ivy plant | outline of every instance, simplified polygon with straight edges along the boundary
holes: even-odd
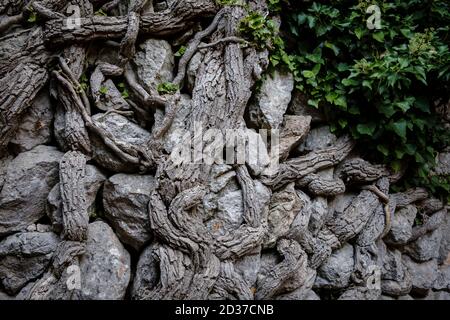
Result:
[[[366,157],[374,161],[388,163],[395,172],[407,168],[402,187],[422,185],[428,188],[434,195],[447,197],[450,193],[449,177],[438,177],[431,174],[436,161],[436,154],[450,144],[449,130],[444,129],[441,117],[436,111],[440,103],[448,103],[450,90],[450,3],[446,0],[423,1],[418,0],[364,1],[337,0],[325,1],[268,0],[272,14],[282,15],[281,33],[271,18],[251,13],[241,22],[240,32],[260,48],[268,48],[271,53],[270,61],[273,66],[281,64],[292,72],[296,81],[296,88],[307,95],[310,108],[323,108],[329,120],[331,129],[338,134],[348,133],[361,145]],[[377,5],[381,13],[381,28],[370,27],[367,22],[371,14],[366,11],[372,5]]]

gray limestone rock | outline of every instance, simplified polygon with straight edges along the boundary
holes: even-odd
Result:
[[[129,120],[124,116],[114,113],[108,114],[97,114],[92,117],[93,121],[103,129],[105,130],[119,143],[127,144],[136,147],[141,147],[146,145],[150,138],[150,133]],[[93,146],[93,160],[99,165],[114,172],[134,173],[139,170],[138,166],[126,162],[116,156],[99,138],[91,134],[91,138]]]
[[[268,222],[269,229],[267,237],[264,242],[264,247],[272,247],[276,244],[277,239],[287,234],[293,221],[302,208],[305,204],[299,197],[295,189],[295,183],[291,183],[283,189],[273,194],[270,203]]]
[[[6,238],[0,242],[0,280],[7,293],[11,294],[15,294],[25,285],[30,281],[34,280],[44,273],[50,262],[56,249],[56,247],[60,240],[57,235],[51,232],[26,232],[22,233],[17,233]]]
[[[418,261],[427,261],[433,259],[439,258],[439,249],[441,244],[441,240],[443,235],[441,228],[428,233],[409,244],[405,248],[405,252],[414,259]]]
[[[5,154],[2,155],[0,159],[0,192],[2,188],[5,180],[5,176],[6,176],[9,163],[13,160],[13,156],[10,155],[5,153]]]
[[[201,52],[197,52],[192,58],[189,63],[187,68],[186,75],[187,86],[188,90],[192,91],[195,85],[196,78],[197,74],[197,72],[202,63],[204,56]]]
[[[450,291],[450,265],[442,265],[439,269],[438,275],[435,282],[434,281],[433,288],[435,290],[443,290]]]
[[[132,299],[138,299],[142,298],[145,293],[145,289],[150,289],[156,286],[159,280],[160,275],[159,268],[159,264],[154,253],[158,249],[158,245],[152,244],[143,250],[139,258],[135,275],[131,291]]]
[[[166,40],[148,39],[140,45],[138,50],[134,59],[134,63],[136,66],[138,78],[144,87],[148,89],[152,88],[154,89],[161,83],[173,81],[174,57],[170,44]]]
[[[442,234],[443,234],[440,246],[439,253],[439,258],[438,260],[439,264],[445,263],[450,265],[450,212],[447,208],[442,225]]]
[[[54,111],[50,101],[50,97],[47,91],[42,91],[36,98],[21,121],[14,138],[10,142],[12,148],[17,152],[23,152],[28,151],[39,145],[50,143],[52,136],[52,126],[54,115]]]
[[[396,211],[392,216],[391,228],[386,238],[387,243],[402,244],[406,244],[412,235],[412,229],[417,212],[417,208],[413,205],[409,205]]]
[[[4,184],[0,194],[0,236],[25,229],[29,225],[37,221],[45,215],[45,205],[47,197],[49,193],[59,179],[59,162],[63,154],[53,147],[45,146],[38,146],[30,151],[22,153],[9,163]]]
[[[103,202],[106,218],[111,224],[120,240],[138,250],[147,242],[151,239],[150,224],[148,213],[148,203],[150,199],[150,193],[156,186],[156,182],[153,176],[132,175],[124,174],[117,174],[108,179],[105,183],[103,191]]]
[[[443,152],[438,155],[437,164],[436,168],[435,169],[436,174],[444,176],[446,175],[450,175],[450,152]]]
[[[337,142],[337,138],[334,134],[330,132],[330,126],[320,126],[322,127],[315,128],[310,131],[305,140],[297,149],[301,152],[307,152],[324,149],[332,146]]]
[[[315,282],[315,287],[321,288],[325,288],[338,289],[347,287],[349,283],[351,275],[353,271],[354,267],[354,253],[353,248],[350,244],[346,244],[341,248],[332,253],[332,254],[318,270],[318,275]]]
[[[438,267],[437,262],[435,259],[420,263],[416,262],[406,255],[403,255],[402,258],[410,273],[412,278],[413,291],[419,294],[427,294],[428,290],[432,289],[435,282],[438,276]]]
[[[255,104],[251,105],[250,110],[250,115],[252,122],[265,128],[276,129],[280,128],[283,121],[283,117],[286,112],[291,99],[291,95],[294,87],[294,80],[292,74],[275,71],[272,75],[268,75],[263,81],[260,91],[257,95],[255,100]]]
[[[97,221],[89,225],[86,252],[82,257],[80,262],[81,278],[81,294],[83,300],[120,300],[124,298],[131,274],[130,256],[118,239],[111,228],[105,223],[101,221]]]

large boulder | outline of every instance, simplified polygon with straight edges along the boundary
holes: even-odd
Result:
[[[37,221],[45,215],[45,205],[47,197],[49,193],[59,179],[59,163],[63,154],[53,147],[47,146],[38,146],[30,151],[22,153],[18,156],[9,164],[3,187],[0,194],[0,237],[24,229],[29,225]]]
[[[101,221],[97,221],[89,225],[86,252],[82,257],[80,262],[81,280],[81,295],[83,300],[120,300],[124,298],[130,279],[130,256],[118,239],[111,228],[105,223]]]
[[[103,202],[106,218],[111,224],[120,240],[139,251],[142,246],[151,239],[150,224],[148,210],[148,203],[150,199],[150,194],[156,186],[156,182],[153,176],[118,174],[108,179],[105,183],[103,194]]]
[[[23,233],[17,233],[6,238],[0,242],[0,280],[4,288],[8,294],[14,295],[24,286],[29,282],[37,278],[43,274],[50,263],[57,246],[60,240],[57,235],[51,232],[25,232]]]

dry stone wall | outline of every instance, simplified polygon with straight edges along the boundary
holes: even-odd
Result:
[[[247,9],[239,6],[221,7],[211,0],[131,1],[44,0],[34,1],[0,0],[0,299],[277,299],[300,300],[339,299],[450,299],[450,218],[447,206],[420,188],[390,194],[390,185],[402,178],[383,166],[365,161],[351,138],[332,135],[320,110],[308,108],[303,95],[295,90],[293,76],[280,70],[263,77],[268,65],[268,52],[243,45],[236,29]],[[259,163],[174,163],[178,145],[194,149],[180,132],[194,133],[198,123],[221,134],[230,129],[257,138],[244,143],[245,154],[259,153]],[[81,23],[76,29],[62,28],[69,4],[79,6]],[[449,153],[440,154],[436,174],[443,175],[450,173]],[[279,133],[279,144],[261,142],[260,128]],[[265,0],[249,0],[252,10],[267,12]],[[33,8],[39,23],[29,26],[22,16]],[[169,83],[176,87],[174,94],[164,94],[157,86]],[[187,48],[182,56],[173,54],[183,44]],[[269,167],[275,158],[280,162],[274,169]],[[101,8],[108,16],[93,14]]]

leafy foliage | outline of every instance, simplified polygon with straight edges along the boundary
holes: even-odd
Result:
[[[88,78],[87,78],[86,74],[83,73],[80,78],[79,81],[80,85],[77,89],[77,92],[81,93],[82,92],[88,92],[89,90]]]
[[[107,16],[108,14],[104,11],[101,9],[97,10],[99,11],[94,12],[94,15],[99,16]]]
[[[102,95],[106,95],[108,92],[109,91],[107,87],[103,86],[101,86],[99,90],[99,93]]]
[[[174,55],[176,57],[182,57],[186,51],[187,49],[187,47],[185,46],[181,46],[178,50]]]
[[[157,88],[158,93],[163,95],[166,94],[172,94],[176,93],[179,89],[180,88],[176,85],[169,82],[165,82],[158,85]]]
[[[241,32],[260,47],[271,49],[271,65],[280,63],[289,68],[294,75],[297,89],[309,96],[308,104],[312,107],[324,109],[331,124],[332,130],[337,133],[350,133],[373,160],[388,163],[396,171],[408,167],[406,186],[423,185],[436,194],[450,195],[450,179],[429,175],[435,163],[436,153],[449,145],[449,131],[444,129],[440,116],[436,113],[437,101],[448,102],[450,90],[450,52],[449,48],[450,30],[450,3],[446,0],[423,1],[419,0],[366,1],[335,0],[329,1],[321,0],[304,2],[283,0],[269,0],[269,6],[273,13],[282,14],[282,38],[271,19],[251,13],[241,22]],[[381,29],[370,29],[367,23],[371,13],[366,13],[368,7],[373,4],[381,8]]]
[[[241,0],[216,0],[217,5],[228,6],[226,5],[231,6],[235,5],[240,6],[244,6],[244,2]]]
[[[28,7],[30,8],[27,8],[28,13],[28,17],[27,22],[32,23],[33,23],[37,22],[38,16],[37,18],[37,13],[35,11],[33,7]]]
[[[126,99],[130,97],[129,92],[125,84],[126,83],[120,82],[118,85],[118,87],[120,91],[122,98]]]
[[[256,47],[260,49],[269,49],[271,53],[270,58],[271,67],[282,66],[286,66],[292,70],[294,67],[291,58],[285,51],[285,44],[280,34],[279,28],[275,22],[275,21],[256,12],[251,11],[245,18],[241,20],[239,28],[241,35]]]

